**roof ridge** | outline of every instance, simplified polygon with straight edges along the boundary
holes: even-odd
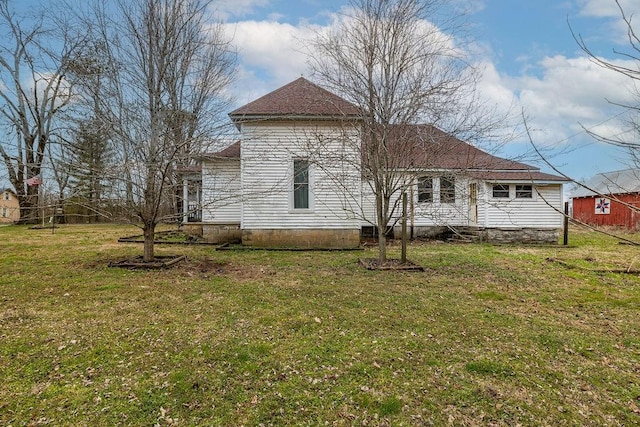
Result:
[[[229,113],[230,118],[235,121],[244,117],[341,117],[360,117],[360,111],[356,105],[303,77],[299,78],[260,97]]]

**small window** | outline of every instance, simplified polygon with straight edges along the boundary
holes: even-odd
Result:
[[[509,198],[509,185],[501,184],[494,184],[492,190],[492,197],[495,198]]]
[[[2,217],[6,217],[5,218],[8,216],[7,212],[7,208],[5,207],[3,207],[2,210]]]
[[[8,191],[4,193],[4,200],[10,200],[10,194]]]
[[[518,198],[522,198],[529,199],[533,198],[533,194],[532,185],[516,185],[516,193],[515,197]]]
[[[455,203],[455,183],[454,178],[450,178],[440,177],[440,203]]]
[[[423,203],[433,203],[433,178],[429,177],[418,177],[418,202]]]
[[[302,159],[294,159],[293,200],[294,198],[294,209],[309,209],[309,161]]]

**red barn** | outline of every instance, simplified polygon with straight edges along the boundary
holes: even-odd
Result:
[[[573,218],[584,223],[601,226],[621,226],[633,230],[640,230],[640,169],[629,169],[624,170],[597,174],[572,194]]]

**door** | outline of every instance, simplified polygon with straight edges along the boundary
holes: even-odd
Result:
[[[477,203],[478,199],[477,188],[477,183],[474,182],[469,184],[469,210],[468,215],[469,221],[469,225],[476,225],[478,217],[478,208]]]

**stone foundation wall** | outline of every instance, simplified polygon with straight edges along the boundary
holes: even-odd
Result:
[[[488,228],[463,226],[464,227],[452,227],[461,235],[479,241],[493,243],[513,243],[536,244],[557,244],[561,230],[557,229],[527,228]],[[416,226],[413,230],[413,238],[442,239],[455,238],[456,234],[450,228],[441,226]],[[401,227],[394,227],[394,239],[401,239]],[[411,233],[411,229],[409,226],[406,232]]]
[[[554,229],[526,228],[512,229],[490,228],[482,230],[483,237],[482,240],[493,243],[515,243],[538,244],[557,244],[559,240],[560,229]]]
[[[201,236],[208,242],[217,244],[228,243],[239,243],[242,237],[242,233],[240,229],[240,224],[202,224],[202,232]]]
[[[242,230],[242,243],[247,246],[271,248],[279,247],[288,248],[315,249],[344,249],[357,248],[360,244],[360,229],[249,229],[247,230]]]

